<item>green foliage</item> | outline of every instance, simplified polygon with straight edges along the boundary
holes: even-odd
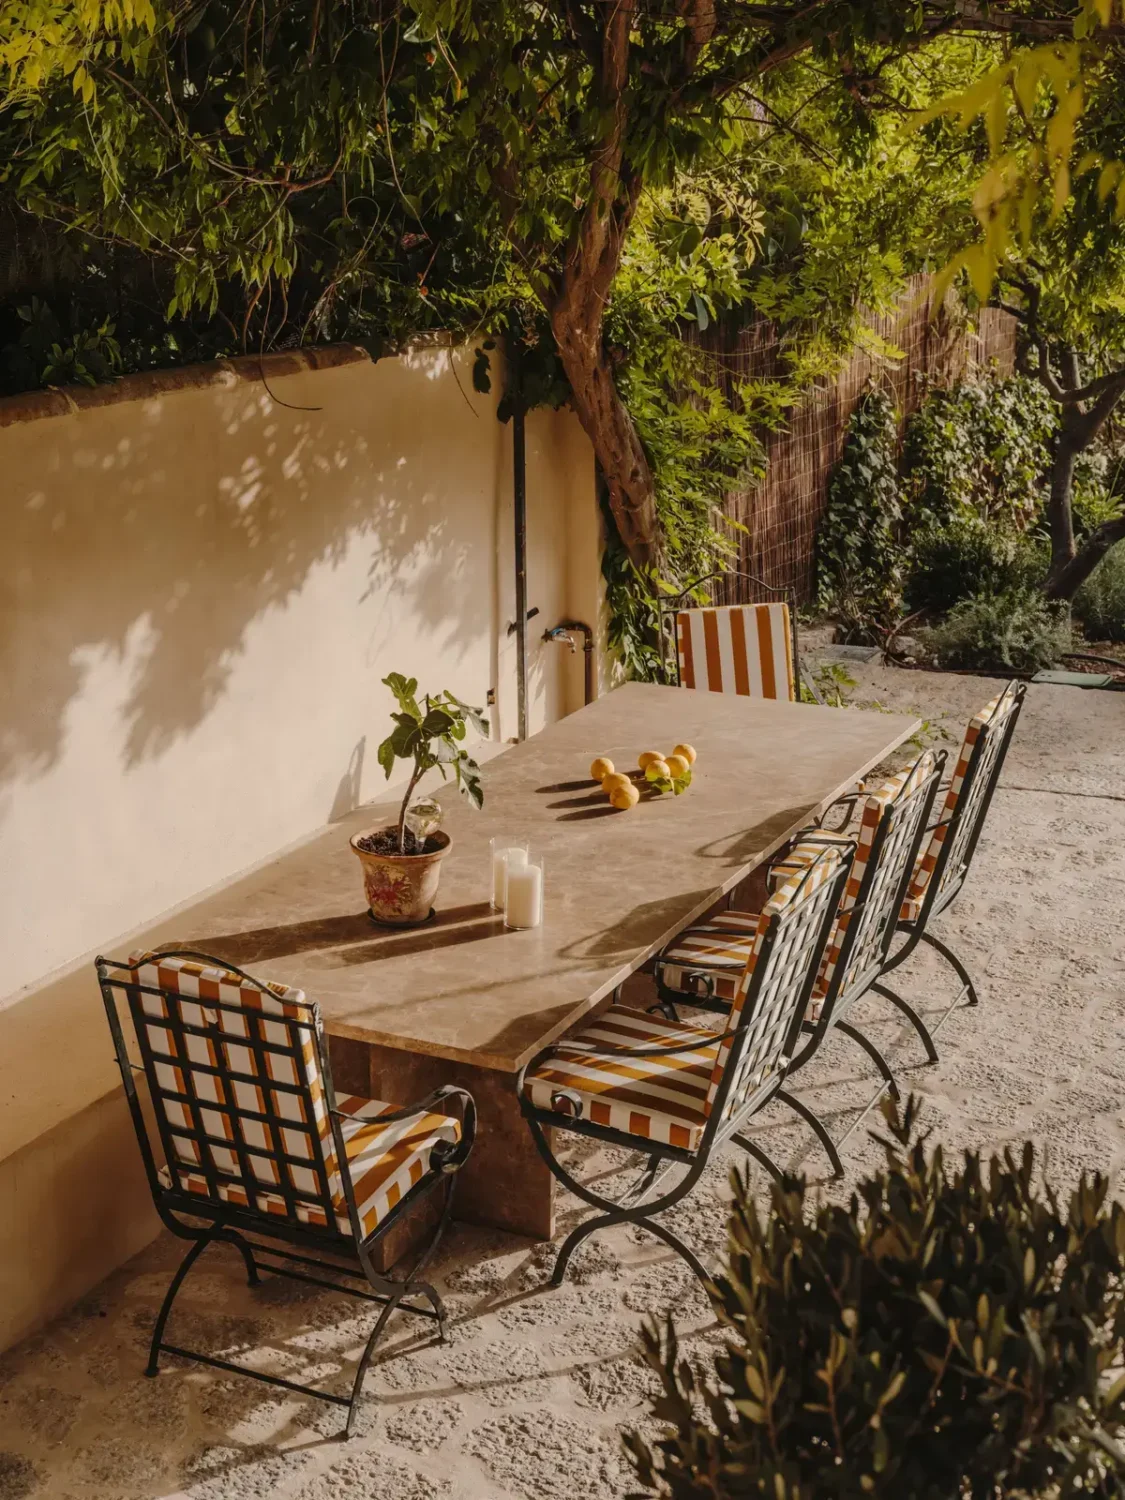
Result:
[[[51,308],[36,296],[28,304],[19,306],[17,312],[22,328],[17,342],[0,356],[0,391],[11,380],[17,389],[76,383],[92,386],[109,379],[122,368],[122,350],[115,336],[115,324],[107,319],[98,326],[67,333]]]
[[[924,634],[924,642],[941,667],[1005,671],[1029,674],[1056,664],[1062,655],[1074,647],[1068,607],[1050,603],[1039,591],[1015,586],[997,594],[984,594],[958,603],[940,625]]]
[[[832,477],[827,506],[817,537],[818,601],[841,622],[847,640],[870,640],[896,620],[901,600],[901,550],[894,531],[900,515],[900,492],[896,458],[898,443],[897,416],[891,396],[877,387],[864,393],[850,420],[842,457]]]
[[[645,1354],[663,1387],[652,1411],[665,1433],[653,1443],[633,1432],[625,1440],[645,1494],[682,1500],[936,1500],[1125,1495],[1125,1208],[1110,1199],[1107,1178],[1084,1174],[1067,1200],[1041,1184],[1031,1143],[986,1161],[970,1152],[956,1168],[915,1129],[917,1103],[912,1098],[900,1116],[888,1103],[885,1165],[860,1182],[847,1205],[831,1204],[796,1180],[772,1188],[768,1211],[759,1210],[745,1181],[736,1178],[727,1260],[711,1298],[726,1339],[701,1372],[678,1345],[672,1319],[644,1329]]]
[[[1043,476],[1049,468],[1051,445],[1056,425],[1056,411],[1041,384],[1025,377],[998,378],[978,374],[944,390],[933,386],[907,423],[903,442],[904,504],[912,524],[942,523],[967,510],[1001,528],[1023,529],[1030,523],[1040,503]]]
[[[406,852],[406,819],[411,796],[417,783],[427,771],[436,768],[444,780],[452,775],[460,792],[472,806],[479,809],[484,803],[479,767],[462,746],[469,725],[487,736],[488,726],[481,710],[465,704],[448,691],[425,696],[422,705],[417,700],[417,680],[392,672],[382,681],[393,693],[399,709],[391,715],[396,727],[378,747],[377,759],[389,780],[397,758],[412,762],[410,781],[401,806],[398,826],[399,852]]]
[[[1074,612],[1082,624],[1088,637],[1094,640],[1120,642],[1125,642],[1125,550],[1117,546],[1107,554],[1075,595]]]
[[[973,511],[954,514],[945,525],[931,525],[918,532],[911,546],[905,592],[908,610],[942,613],[957,603],[980,594],[1000,592],[1024,581],[1031,565],[1026,546],[1012,533],[988,522]],[[1046,559],[1042,560],[1040,579],[1046,574]]]
[[[812,672],[812,682],[826,707],[848,707],[848,693],[857,686],[857,681],[842,662],[829,661],[820,663]],[[803,679],[799,684],[799,697],[801,702],[814,703],[818,701]]]

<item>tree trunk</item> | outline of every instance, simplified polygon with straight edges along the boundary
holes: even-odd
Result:
[[[1069,601],[1115,544],[1125,539],[1125,517],[1102,523],[1087,539],[1071,560],[1056,572],[1053,566],[1047,582],[1046,592],[1049,598]]]
[[[1075,546],[1072,509],[1074,476],[1077,458],[1081,448],[1069,419],[1073,408],[1063,408],[1062,425],[1051,467],[1047,516],[1051,545],[1051,559],[1046,586],[1049,597],[1060,597],[1054,593],[1054,582],[1075,558]]]
[[[609,502],[623,544],[636,567],[650,567],[657,557],[659,528],[651,469],[633,421],[621,398],[604,348],[601,309],[591,318],[583,317],[566,292],[550,310],[551,322],[561,360],[570,383],[576,413],[592,445],[607,486]]]

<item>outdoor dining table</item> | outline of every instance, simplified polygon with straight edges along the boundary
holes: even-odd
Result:
[[[402,930],[374,925],[366,909],[359,865],[347,842],[352,833],[394,821],[397,801],[360,807],[303,845],[190,909],[178,945],[200,949],[264,977],[298,986],[321,1007],[328,1035],[336,1089],[405,1105],[444,1083],[462,1084],[474,1094],[479,1112],[477,1144],[458,1186],[457,1216],[539,1238],[553,1234],[553,1178],[536,1151],[516,1099],[515,1080],[522,1065],[586,1016],[610,1005],[615,990],[684,926],[709,910],[810,820],[920,728],[912,719],[880,712],[840,709],[628,683],[495,757],[483,767],[484,810],[473,811],[449,787],[442,795],[452,848],[443,863],[435,916],[425,925]],[[683,741],[699,752],[693,783],[684,795],[647,798],[630,811],[615,811],[589,776],[590,761],[600,754],[627,768],[648,747],[666,752]],[[489,842],[492,835],[525,839],[546,858],[543,925],[510,931],[490,906],[492,883]],[[402,1236],[385,1251],[390,1260],[404,1249]]]

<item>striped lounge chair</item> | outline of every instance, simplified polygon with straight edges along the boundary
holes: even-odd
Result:
[[[786,602],[680,609],[675,616],[678,680],[681,687],[769,699],[796,700],[796,690],[790,610]]]
[[[540,1154],[562,1184],[600,1212],[574,1228],[559,1252],[551,1279],[559,1286],[576,1245],[598,1229],[622,1222],[638,1224],[676,1250],[705,1284],[709,1277],[695,1252],[656,1216],[682,1200],[696,1184],[713,1151],[730,1139],[761,1162],[776,1177],[780,1175],[768,1156],[742,1133],[749,1119],[783,1090],[791,1055],[851,861],[850,852],[828,847],[773,895],[758,917],[734,988],[727,1026],[723,1032],[618,1006],[536,1056],[523,1070],[517,1084],[522,1109]],[[564,1130],[629,1148],[648,1158],[636,1183],[617,1200],[572,1176],[552,1150],[552,1130]]]
[[[850,871],[802,1023],[807,1039],[792,1061],[791,1074],[812,1058],[833,1026],[863,1047],[879,1069],[884,1082],[868,1106],[869,1110],[887,1087],[898,1095],[893,1073],[875,1045],[845,1018],[857,1001],[872,989],[878,990],[901,908],[937,789],[946,756],[926,751],[914,764],[865,795],[855,842],[811,828],[770,872],[772,884],[782,889],[831,848],[855,849]],[[685,930],[658,958],[654,972],[664,1011],[675,1016],[678,1003],[724,1011],[732,1004],[735,974],[745,962],[749,936],[759,919],[755,914],[727,910]],[[785,1091],[781,1097],[810,1124],[827,1153],[837,1176],[843,1173],[837,1145],[809,1107]],[[895,1005],[925,1031],[912,1009],[898,996],[889,996]],[[866,1109],[848,1130],[849,1135],[867,1113]]]
[[[407,1109],[333,1091],[320,1013],[299,989],[262,981],[205,954],[178,952],[133,954],[126,964],[98,958],[96,968],[124,1086],[156,1209],[168,1230],[192,1243],[167,1292],[155,1325],[146,1374],[155,1376],[161,1351],[200,1361],[348,1407],[347,1435],[352,1434],[361,1386],[383,1328],[396,1306],[436,1321],[444,1339],[445,1310],[434,1288],[419,1278],[448,1221],[454,1177],[472,1148],[475,1123],[474,1101],[463,1089],[445,1088]],[[190,1268],[211,1243],[231,1244],[241,1253],[251,1285],[263,1271],[312,1281],[384,1304],[347,1397],[301,1385],[164,1342],[164,1330],[174,1299]],[[393,1281],[376,1270],[373,1258],[380,1241],[409,1205],[439,1187],[445,1196],[436,1231],[407,1280]],[[121,1010],[129,1011],[140,1066],[133,1065]],[[147,1117],[138,1093],[137,1075],[143,1075],[151,1107]],[[341,1283],[341,1276],[368,1283],[369,1290]],[[344,1266],[315,1257],[325,1254],[348,1263]],[[332,1279],[308,1275],[310,1265]]]

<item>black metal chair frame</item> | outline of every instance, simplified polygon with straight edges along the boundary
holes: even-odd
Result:
[[[935,950],[954,970],[962,987],[934,1026],[928,1030],[917,1018],[915,1023],[932,1047],[932,1038],[965,997],[969,1006],[977,1006],[980,998],[969,969],[947,945],[928,930],[929,924],[953,903],[967,879],[1027,693],[1027,684],[1013,679],[1004,690],[997,708],[981,729],[972,748],[955,810],[949,817],[943,815],[925,831],[930,835],[944,822],[949,827],[923,895],[917,919],[897,922],[896,931],[906,936],[902,945],[888,957],[884,973],[889,973],[905,962],[922,941]],[[908,1009],[904,1001],[880,980],[877,990],[903,1010]]]
[[[360,1392],[380,1338],[392,1314],[399,1308],[437,1323],[439,1341],[446,1339],[446,1311],[436,1288],[420,1278],[437,1249],[450,1218],[455,1177],[469,1156],[475,1135],[476,1113],[473,1097],[461,1087],[442,1087],[414,1105],[371,1118],[384,1125],[439,1107],[460,1104],[462,1131],[459,1143],[437,1142],[431,1150],[431,1169],[409,1189],[369,1236],[363,1232],[340,1121],[357,1118],[337,1110],[320,1010],[306,999],[309,1020],[285,1017],[284,1024],[312,1037],[351,1233],[298,1222],[295,1211],[296,1196],[283,1171],[286,1153],[254,1147],[254,1155],[274,1161],[279,1182],[268,1190],[285,1201],[287,1217],[217,1201],[217,1184],[254,1181],[244,1143],[210,1136],[202,1124],[198,1102],[188,1098],[193,1128],[170,1127],[148,1071],[155,1063],[145,1027],[153,1018],[142,1010],[141,995],[160,995],[167,1002],[159,1025],[174,1033],[212,1038],[216,1026],[196,1027],[182,1020],[177,1003],[198,1004],[203,1011],[248,1014],[244,1007],[137,982],[132,966],[98,956],[96,968],[123,1085],[157,1214],[169,1232],[192,1243],[169,1286],[155,1323],[145,1375],[156,1376],[162,1351],[349,1409],[345,1436],[353,1436]],[[259,1284],[261,1271],[305,1282],[383,1305],[364,1350],[348,1396],[337,1395],[164,1341],[164,1332],[175,1298],[192,1267],[210,1244],[232,1244],[243,1257],[249,1286]],[[444,1202],[434,1231],[406,1278],[399,1280],[377,1271],[372,1257],[380,1241],[407,1210],[438,1186],[444,1189]],[[159,1146],[169,1165],[177,1160],[172,1134],[195,1141],[200,1161],[189,1169],[207,1182],[209,1198],[161,1182],[151,1130],[136,1086],[138,1073],[148,1082]],[[269,1093],[302,1094],[302,1086],[271,1081],[269,1088],[260,1090],[265,1106],[261,1115],[239,1108],[241,1116],[260,1120],[277,1142],[294,1122],[272,1111]],[[159,959],[187,959],[223,970],[276,1001],[280,998],[258,979],[226,961],[191,949],[161,951]],[[331,1227],[337,1224],[322,1143],[311,1124],[308,1134],[317,1141],[317,1201]],[[242,1180],[215,1169],[204,1147],[211,1141],[234,1152],[243,1170]],[[143,1066],[132,1062],[118,1008],[117,991],[125,993]],[[256,1077],[193,1063],[194,1070],[223,1079],[259,1085],[266,1072]],[[246,1238],[248,1234],[285,1242],[316,1252],[311,1255]],[[248,1044],[261,1062],[270,1045],[252,1036]],[[368,1290],[296,1267],[367,1282]],[[220,1032],[226,1041],[247,1039]],[[186,1223],[181,1214],[202,1224]]]
[[[910,794],[887,804],[875,830],[855,903],[850,907],[833,973],[816,1021],[801,1020],[800,1031],[808,1038],[789,1064],[790,1077],[811,1060],[833,1027],[861,1047],[877,1066],[882,1080],[880,1088],[844,1134],[835,1140],[809,1106],[785,1089],[778,1096],[807,1122],[823,1147],[837,1179],[844,1174],[838,1147],[857,1129],[887,1089],[897,1099],[898,1087],[888,1063],[874,1043],[844,1016],[869,991],[881,992],[879,981],[887,967],[887,957],[896,929],[896,921],[912,874],[945,763],[945,752],[937,753],[933,770]],[[729,1010],[729,1004],[715,996],[713,976],[702,968],[694,978],[699,988],[690,993],[669,988],[662,980],[662,966],[658,959],[654,972],[662,1009],[674,1017],[677,1003],[720,1012]],[[887,995],[921,1034],[930,1062],[938,1059],[922,1020],[904,999]],[[854,848],[854,841],[839,835],[818,835],[818,844]],[[851,974],[858,950],[862,966]],[[887,869],[899,866],[892,880],[887,880]],[[886,851],[897,834],[899,847]]]
[[[803,675],[799,650],[796,594],[791,587],[772,585],[755,575],[732,570],[728,571],[719,569],[707,574],[676,594],[662,597],[659,602],[660,649],[668,685],[681,686],[678,648],[675,630],[675,616],[683,608],[715,607],[693,603],[695,592],[704,585],[717,579],[736,578],[749,583],[775,596],[775,601],[788,604],[795,691],[799,697],[802,682],[818,704],[824,702],[814,685]],[[671,655],[672,669],[667,667]]]
[[[726,1042],[729,1048],[722,1077],[698,1146],[691,1150],[657,1142],[640,1144],[638,1137],[555,1110],[539,1109],[525,1094],[525,1076],[556,1049],[549,1046],[524,1065],[517,1082],[518,1097],[539,1154],[555,1177],[579,1199],[601,1212],[572,1229],[558,1253],[550,1281],[560,1286],[575,1248],[590,1234],[626,1222],[647,1230],[678,1253],[706,1287],[711,1278],[697,1255],[676,1233],[653,1218],[676,1205],[694,1188],[715,1150],[731,1139],[763,1166],[777,1182],[784,1176],[764,1150],[742,1133],[748,1121],[779,1094],[790,1067],[790,1058],[852,861],[846,852],[837,873],[801,902],[796,895],[787,913],[774,914],[766,930],[737,1026],[674,1049],[683,1053]],[[787,925],[798,919],[806,902],[819,900],[823,911],[804,915],[814,925],[811,940],[792,958],[788,986],[777,985],[783,998],[774,1004],[791,1009],[771,1072],[748,1097],[727,1113],[733,1091],[776,947],[785,938]],[[631,1186],[617,1200],[607,1197],[575,1178],[555,1156],[545,1131],[552,1126],[647,1155],[647,1162]],[[615,1054],[628,1059],[667,1055],[668,1047],[611,1049]],[[661,1189],[679,1166],[687,1171],[665,1191]]]

